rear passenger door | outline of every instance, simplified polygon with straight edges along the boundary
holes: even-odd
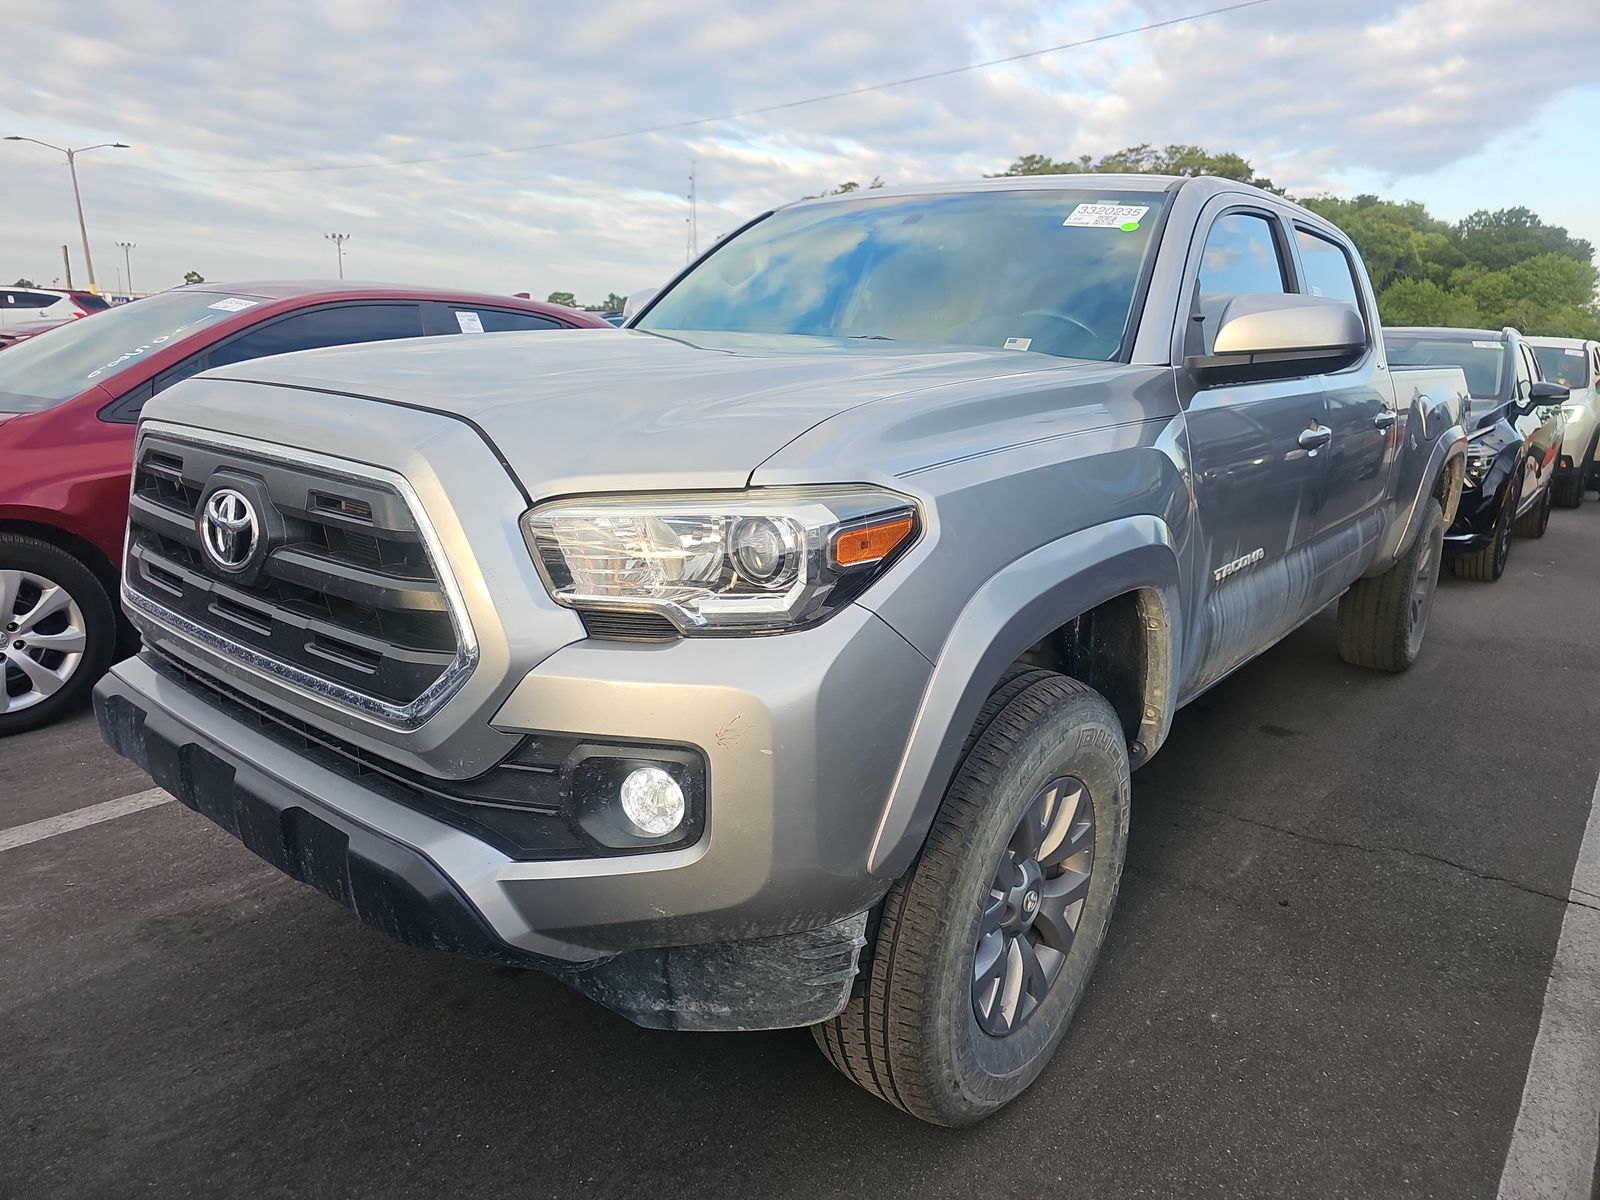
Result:
[[[1309,555],[1324,478],[1320,443],[1326,434],[1322,376],[1291,373],[1304,368],[1248,368],[1236,376],[1199,378],[1182,366],[1185,356],[1210,354],[1226,304],[1236,295],[1296,291],[1289,228],[1274,210],[1219,197],[1203,212],[1190,253],[1186,286],[1189,298],[1184,327],[1174,332],[1174,361],[1188,429],[1191,477],[1198,517],[1194,595],[1203,599],[1190,620],[1201,635],[1190,640],[1184,692],[1190,696],[1283,635],[1303,618],[1308,606]]]
[[[1303,293],[1343,301],[1361,314],[1367,333],[1367,350],[1358,361],[1321,377],[1332,438],[1325,452],[1327,480],[1318,515],[1317,570],[1322,577],[1320,587],[1329,597],[1343,590],[1366,567],[1361,557],[1379,543],[1384,521],[1390,471],[1401,431],[1394,405],[1394,389],[1376,354],[1373,307],[1350,256],[1339,242],[1308,225],[1296,224],[1294,238]]]

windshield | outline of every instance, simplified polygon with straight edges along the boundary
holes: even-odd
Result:
[[[1472,398],[1497,400],[1501,398],[1507,343],[1488,339],[1415,337],[1385,335],[1385,346],[1390,366],[1459,366],[1465,374],[1469,394]]]
[[[1120,351],[1166,194],[1093,190],[1027,191],[873,198],[780,210],[719,247],[652,307],[636,327],[656,331],[721,331],[887,340],[1022,351],[1111,361]]]
[[[260,299],[186,290],[163,293],[55,328],[0,352],[0,412],[19,413],[43,411],[77,395],[96,383],[105,384],[146,356],[257,303]]]
[[[1584,349],[1575,347],[1532,346],[1542,379],[1572,389],[1580,389],[1589,386],[1588,362]]]

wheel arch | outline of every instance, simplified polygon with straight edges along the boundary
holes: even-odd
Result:
[[[120,582],[120,573],[102,550],[89,540],[60,526],[20,516],[0,514],[0,534],[16,534],[33,538],[50,544],[80,560],[99,580],[116,608]]]
[[[904,872],[916,855],[956,769],[963,742],[985,700],[1008,667],[1021,660],[1062,670],[1106,695],[1123,722],[1131,763],[1136,766],[1149,757],[1165,738],[1175,705],[1181,629],[1178,556],[1170,527],[1156,516],[1124,517],[1047,543],[995,574],[978,589],[959,614],[937,658],[867,858],[869,872],[890,879]]]

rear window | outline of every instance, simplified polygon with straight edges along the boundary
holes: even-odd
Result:
[[[74,292],[70,294],[73,302],[80,308],[87,312],[97,312],[107,310],[111,306],[104,298],[94,293],[82,292]]]
[[[1587,357],[1582,347],[1533,346],[1532,349],[1539,367],[1541,379],[1570,388],[1586,388],[1590,383]]]
[[[176,341],[191,338],[235,313],[263,302],[260,298],[183,290],[156,295],[132,304],[119,306],[89,320],[73,321],[7,348],[0,357],[0,412],[19,413],[42,411],[70,399],[95,384],[110,384],[121,374]]]
[[[1431,366],[1460,367],[1465,374],[1470,396],[1476,399],[1501,399],[1507,347],[1503,341],[1484,339],[1429,337],[1412,337],[1391,334],[1384,336],[1388,362],[1394,366]]]

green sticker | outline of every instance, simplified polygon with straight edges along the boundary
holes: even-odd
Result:
[[[1139,222],[1135,221],[1124,222],[1120,227],[1121,231],[1126,232],[1133,232],[1139,229]]]

